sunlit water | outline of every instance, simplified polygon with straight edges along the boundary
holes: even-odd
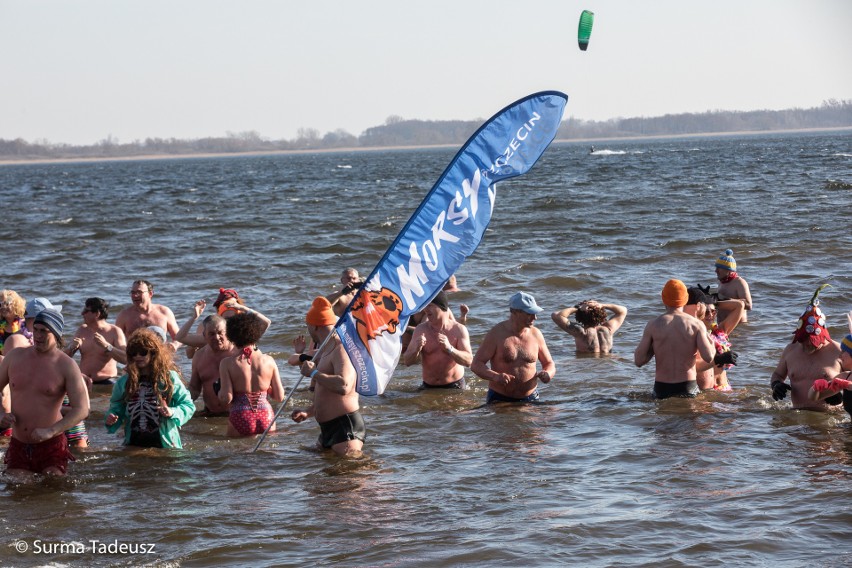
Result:
[[[597,143],[594,155],[585,144],[553,145],[531,173],[500,185],[492,223],[480,247],[457,273],[461,289],[450,301],[471,306],[469,326],[474,349],[491,326],[506,317],[508,296],[520,289],[532,292],[545,310],[538,322],[556,359],[557,373],[538,405],[482,407],[487,385],[474,379],[468,392],[418,393],[420,367],[398,368],[385,396],[361,399],[369,436],[363,460],[341,460],[315,451],[316,423],[294,425],[283,412],[278,432],[252,454],[253,440],[225,438],[226,419],[193,418],[183,429],[184,451],[128,450],[101,425],[110,390],[96,387],[89,423],[92,445],[70,467],[68,479],[2,488],[0,566],[132,566],[149,563],[164,566],[845,566],[851,565],[852,426],[848,415],[798,412],[771,399],[768,378],[817,284],[832,284],[821,296],[833,337],[842,338],[852,301],[852,243],[846,211],[852,200],[852,137],[848,133]],[[0,167],[4,287],[62,304],[71,330],[87,296],[101,296],[114,303],[110,319],[129,302],[130,282],[141,277],[155,283],[155,301],[171,306],[182,324],[195,300],[232,286],[274,322],[260,347],[278,359],[288,389],[298,377],[284,362],[313,296],[332,292],[342,268],[352,265],[368,273],[453,156],[454,150],[398,151]],[[667,278],[713,284],[713,260],[730,247],[753,292],[755,309],[732,337],[741,362],[730,374],[733,394],[707,393],[694,400],[652,401],[653,365],[637,370],[631,356],[647,320],[662,312],[659,291]],[[548,313],[592,296],[630,308],[611,357],[576,357],[572,340],[550,321]],[[154,553],[92,554],[92,543],[154,544]],[[301,390],[293,399],[297,406],[309,401]]]

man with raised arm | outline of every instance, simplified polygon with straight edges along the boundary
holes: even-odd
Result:
[[[534,326],[537,314],[542,311],[531,294],[519,292],[511,297],[509,303],[509,318],[496,325],[487,333],[472,362],[471,369],[475,374],[489,382],[486,404],[498,402],[536,402],[539,398],[538,381],[547,384],[554,378],[556,368],[540,330]],[[537,371],[537,362],[541,364],[541,371]]]
[[[342,315],[348,305],[352,300],[359,289],[364,284],[364,279],[360,277],[356,269],[349,267],[342,271],[340,280],[341,286],[340,290],[326,296],[332,306],[333,311],[336,316]]]
[[[0,364],[0,392],[8,384],[11,392],[11,412],[0,415],[0,428],[12,428],[12,438],[5,456],[6,473],[22,481],[32,480],[35,474],[66,475],[68,461],[75,459],[68,449],[68,443],[64,432],[87,417],[89,412],[88,392],[77,364],[61,350],[64,321],[60,313],[52,309],[45,309],[36,316],[33,325],[33,345],[12,350]],[[67,393],[69,401],[64,417],[61,411],[63,400]]]

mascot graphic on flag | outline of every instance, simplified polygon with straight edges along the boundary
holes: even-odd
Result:
[[[368,353],[370,352],[370,341],[376,339],[383,334],[396,335],[400,322],[400,316],[403,306],[401,298],[394,292],[386,287],[376,291],[366,290],[362,288],[352,305],[350,313],[355,322],[355,326],[357,333]]]

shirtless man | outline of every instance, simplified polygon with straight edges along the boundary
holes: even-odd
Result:
[[[73,356],[75,352],[80,351],[80,369],[84,377],[88,377],[93,385],[109,385],[114,383],[118,373],[116,361],[127,362],[125,353],[126,341],[124,333],[120,328],[107,322],[109,303],[103,299],[94,297],[86,299],[82,315],[84,323],[76,330],[73,340],[65,351],[69,356]]]
[[[551,318],[559,327],[571,335],[575,340],[576,352],[581,353],[585,352],[598,353],[608,353],[612,350],[613,336],[623,323],[627,314],[627,308],[616,304],[602,304],[594,300],[586,300],[574,306],[552,313]],[[569,322],[570,315],[575,315],[576,322]],[[611,316],[607,320],[607,311],[611,312]]]
[[[219,400],[220,384],[220,364],[223,359],[238,355],[238,350],[226,337],[226,320],[218,315],[210,315],[203,320],[203,335],[207,344],[199,350],[192,359],[191,377],[189,387],[191,397],[194,401],[201,393],[205,405],[204,414],[208,416],[228,416],[228,406]]]
[[[89,397],[79,369],[75,362],[60,349],[64,322],[60,313],[47,308],[35,317],[33,335],[34,346],[12,350],[0,364],[0,391],[9,384],[12,395],[11,413],[4,412],[0,418],[0,428],[13,427],[12,439],[5,456],[6,473],[21,481],[31,481],[39,473],[60,476],[65,475],[68,461],[75,459],[68,450],[68,444],[64,432],[87,417],[89,412]],[[66,393],[71,403],[63,417],[60,410]]]
[[[683,308],[688,300],[687,288],[681,281],[672,279],[666,282],[662,292],[662,300],[666,308],[666,313],[648,322],[634,354],[634,361],[637,367],[641,367],[656,357],[655,382],[653,392],[658,400],[674,396],[683,397],[694,397],[699,393],[695,365],[697,352],[702,360],[708,363],[714,360],[715,349],[702,321],[684,312]]]
[[[800,318],[792,342],[783,350],[778,364],[771,377],[771,387],[774,401],[784,400],[788,391],[792,391],[791,397],[793,408],[821,411],[829,410],[842,402],[842,394],[838,393],[823,400],[810,400],[809,391],[814,382],[818,379],[829,381],[836,377],[841,371],[841,346],[830,338],[828,330],[825,326],[825,316],[819,307],[818,296],[820,289],[818,289],[807,308]],[[787,377],[791,378],[789,384],[785,382]]]
[[[473,357],[467,328],[451,318],[446,294],[442,290],[424,309],[427,320],[416,327],[412,340],[403,356],[405,365],[411,365],[417,362],[422,362],[422,384],[420,389],[465,389],[464,368],[471,365]]]
[[[842,399],[844,409],[852,416],[852,334],[848,334],[840,343],[841,353],[840,363],[843,372],[836,376],[830,381],[823,379],[819,379],[815,380],[808,394],[810,400],[815,401],[833,397],[836,402],[838,394]]]
[[[331,303],[334,314],[339,317],[344,311],[354,297],[358,290],[364,282],[356,269],[350,267],[343,270],[340,277],[341,286],[340,290],[325,297]]]
[[[745,310],[742,314],[740,322],[745,323],[748,321],[746,312],[752,310],[752,300],[748,283],[736,273],[737,265],[731,249],[727,249],[715,262],[715,272],[720,283],[717,293],[719,300],[734,299],[744,300]],[[720,305],[717,317],[721,321],[726,319],[729,311]]]
[[[116,319],[116,324],[123,332],[125,337],[129,337],[133,331],[141,327],[158,326],[167,331],[173,342],[168,344],[174,351],[181,346],[175,339],[179,329],[173,312],[166,306],[152,303],[152,298],[154,294],[153,286],[150,282],[143,280],[138,280],[133,282],[130,293],[132,304],[120,312]]]
[[[537,305],[533,296],[524,292],[518,292],[511,297],[509,303],[510,314],[508,319],[496,325],[487,333],[472,362],[471,369],[475,374],[490,382],[485,404],[497,402],[533,402],[539,399],[537,381],[548,384],[555,375],[555,366],[540,330],[534,326],[536,315],[543,310]],[[541,363],[542,371],[536,371],[536,361]]]
[[[311,417],[315,418],[322,430],[317,445],[323,449],[332,449],[336,455],[357,457],[361,452],[366,435],[365,425],[359,410],[359,395],[355,389],[356,373],[338,337],[335,333],[317,354],[313,361],[304,361],[301,366],[301,374],[311,378],[313,387],[313,402],[310,407],[293,409],[291,420],[299,423]],[[307,315],[308,332],[313,340],[321,345],[332,332],[336,319],[330,303],[325,297],[316,297]]]

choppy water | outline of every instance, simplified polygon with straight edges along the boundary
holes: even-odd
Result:
[[[224,419],[192,419],[183,430],[184,451],[126,450],[101,427],[109,390],[95,390],[90,425],[92,447],[79,453],[67,479],[30,487],[0,486],[0,566],[66,565],[259,566],[848,566],[851,562],[852,427],[848,416],[794,411],[770,398],[768,380],[798,316],[819,283],[832,283],[821,297],[835,339],[845,333],[845,313],[852,309],[852,244],[846,212],[852,200],[852,135],[845,133],[597,143],[594,156],[581,144],[554,144],[530,174],[500,186],[493,219],[482,245],[457,274],[463,291],[450,298],[471,306],[469,326],[474,349],[490,327],[506,316],[509,295],[524,288],[547,310],[538,321],[557,363],[557,374],[538,406],[482,408],[486,386],[479,380],[465,393],[418,393],[419,367],[399,368],[385,396],[361,400],[369,434],[363,461],[344,461],[312,450],[318,427],[279,419],[280,431],[252,455],[253,440],[226,440]],[[313,295],[329,293],[346,265],[369,272],[456,151],[448,149],[0,167],[0,202],[5,213],[2,284],[28,297],[42,295],[63,304],[73,329],[84,298],[97,295],[114,302],[111,319],[128,302],[131,281],[144,277],[155,284],[155,301],[171,306],[182,323],[196,298],[212,298],[220,286],[233,287],[274,322],[260,346],[280,360],[285,386],[297,378],[283,363]],[[631,357],[645,323],[662,311],[658,293],[667,278],[712,284],[714,259],[729,246],[752,288],[755,309],[733,337],[741,362],[731,374],[733,394],[710,393],[693,400],[652,401],[653,366],[636,370]],[[630,311],[610,357],[576,357],[572,340],[549,320],[547,313],[589,297],[625,304]],[[155,554],[92,554],[91,542],[155,545]]]

